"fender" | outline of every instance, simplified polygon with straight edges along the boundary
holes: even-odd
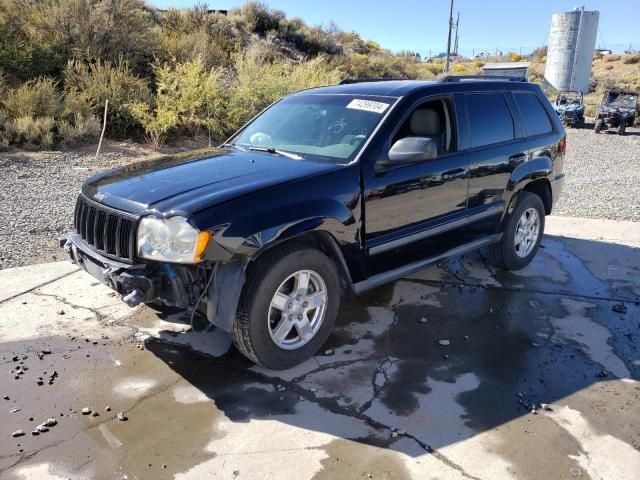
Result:
[[[543,178],[549,178],[553,172],[553,163],[550,157],[546,156],[538,156],[517,166],[513,171],[505,193],[505,203],[507,207],[504,212],[500,224],[501,227],[506,217],[512,212],[520,193],[525,189],[526,185],[536,180]]]

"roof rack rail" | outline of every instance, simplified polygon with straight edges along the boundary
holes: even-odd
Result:
[[[359,83],[370,82],[396,81],[410,80],[406,78],[360,78],[358,79],[345,79],[340,81],[338,85],[346,85]]]
[[[452,75],[444,77],[439,81],[444,82],[457,82],[467,80],[477,80],[500,81],[505,81],[524,82],[528,81],[523,78],[519,77],[504,76],[496,75],[461,75],[459,76]]]

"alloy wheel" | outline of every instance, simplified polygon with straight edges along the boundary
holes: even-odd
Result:
[[[287,350],[298,349],[310,341],[318,331],[324,319],[327,303],[327,288],[323,279],[317,272],[310,270],[301,270],[292,274],[280,284],[271,301],[267,317],[269,333],[274,343],[280,348]]]
[[[540,217],[537,209],[533,208],[529,208],[523,212],[518,222],[514,238],[514,248],[517,255],[522,258],[527,257],[534,248],[537,242],[540,230]]]

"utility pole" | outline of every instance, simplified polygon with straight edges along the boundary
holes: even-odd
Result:
[[[451,38],[453,22],[453,0],[451,0],[450,5],[449,27],[448,34],[448,38],[446,56],[444,71],[445,73],[449,71],[450,60]]]
[[[455,30],[456,34],[455,35],[454,47],[453,51],[456,56],[458,55],[458,50],[459,30],[459,23],[460,13],[458,10]]]

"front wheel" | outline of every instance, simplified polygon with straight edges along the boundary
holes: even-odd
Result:
[[[537,252],[543,236],[545,221],[545,214],[543,202],[538,195],[526,191],[521,192],[514,209],[507,219],[503,229],[502,240],[491,247],[491,255],[495,263],[502,268],[509,270],[518,270],[529,264]]]
[[[314,355],[326,340],[331,332],[337,316],[340,298],[340,285],[337,269],[333,261],[322,252],[313,248],[294,246],[285,246],[265,254],[249,273],[242,295],[231,334],[235,345],[242,354],[254,362],[272,369],[285,369],[293,367]]]
[[[620,135],[624,135],[626,127],[626,123],[625,121],[621,121],[618,126],[618,134]]]
[[[601,129],[602,131],[603,125],[604,123],[602,119],[597,119],[595,123],[594,129],[595,133],[600,133]]]

